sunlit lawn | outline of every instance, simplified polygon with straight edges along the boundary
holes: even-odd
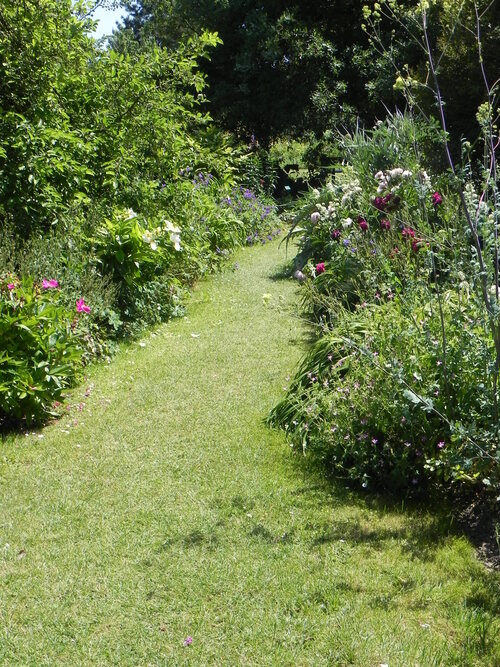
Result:
[[[366,498],[329,484],[291,453],[281,434],[269,431],[263,423],[301,353],[302,326],[293,315],[294,283],[269,279],[285,256],[276,243],[240,252],[238,265],[197,288],[186,318],[171,323],[120,353],[111,365],[94,369],[86,384],[73,393],[69,415],[40,434],[17,437],[0,445],[0,665],[135,665],[302,665],[415,666],[500,665],[499,576],[483,569],[466,539],[455,533],[445,513],[384,506],[384,501]]]

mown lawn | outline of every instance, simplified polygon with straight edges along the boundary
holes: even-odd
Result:
[[[121,352],[111,365],[93,369],[87,382],[72,394],[70,414],[38,434],[9,438],[0,449],[0,664],[29,666],[296,665],[417,666],[500,665],[499,575],[487,571],[476,559],[471,545],[455,531],[445,513],[395,507],[330,484],[291,453],[280,433],[268,431],[262,420],[280,396],[302,350],[303,327],[294,313],[295,284],[271,278],[284,259],[284,249],[276,243],[239,252],[238,266],[197,287],[186,318],[172,322]]]

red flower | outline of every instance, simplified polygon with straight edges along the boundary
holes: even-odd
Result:
[[[415,236],[415,232],[413,229],[406,227],[404,229],[403,227],[402,234],[403,238],[407,239],[416,237]]]
[[[432,201],[433,205],[435,208],[442,203],[443,200],[441,195],[440,195],[437,191],[433,193],[432,197]]]
[[[358,219],[358,224],[360,228],[363,232],[366,232],[368,229],[368,224],[366,220],[363,217],[359,216]]]
[[[325,270],[325,265],[322,261],[321,263],[318,263],[315,268],[316,271],[316,275],[318,275],[324,272]]]

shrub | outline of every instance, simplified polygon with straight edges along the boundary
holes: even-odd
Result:
[[[299,237],[298,265],[304,277],[303,304],[322,336],[303,364],[284,400],[273,412],[270,421],[288,430],[294,443],[316,453],[339,473],[366,486],[383,485],[392,489],[423,487],[429,482],[500,490],[498,442],[498,360],[497,337],[498,315],[492,309],[498,297],[498,271],[496,267],[495,198],[476,194],[477,184],[468,179],[461,194],[457,181],[430,176],[402,141],[397,165],[382,162],[381,146],[386,146],[390,126],[398,137],[411,136],[411,120],[399,115],[360,137],[348,137],[345,147],[352,160],[338,181],[308,195],[291,232]],[[467,215],[475,220],[472,234]]]
[[[0,355],[0,423],[3,427],[13,418],[26,420],[27,424],[40,423],[53,412],[54,402],[60,400],[63,390],[74,382],[80,368],[83,346],[76,332],[76,325],[79,316],[74,308],[72,312],[61,303],[56,280],[45,280],[41,284],[34,284],[30,277],[19,281],[12,275],[2,277],[0,284],[0,333],[2,344]]]

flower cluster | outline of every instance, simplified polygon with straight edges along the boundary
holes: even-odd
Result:
[[[377,193],[380,194],[389,190],[396,191],[401,185],[403,181],[407,180],[413,176],[413,174],[410,170],[399,168],[400,167],[389,170],[377,172],[374,177],[378,182]]]
[[[351,181],[342,185],[342,193],[341,202],[343,206],[353,201],[362,191],[360,183],[358,179],[355,179]]]

